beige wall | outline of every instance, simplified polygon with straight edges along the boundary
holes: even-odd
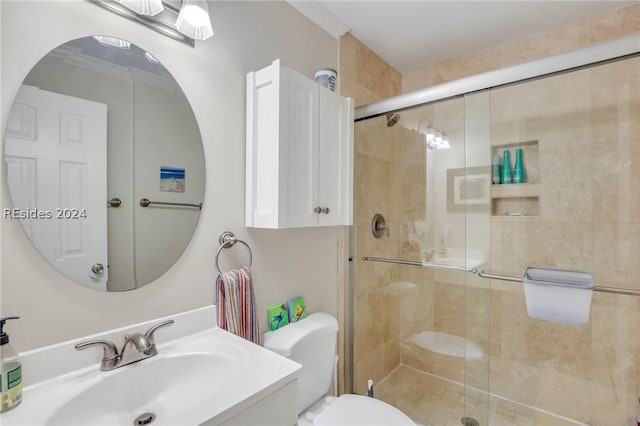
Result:
[[[74,284],[53,270],[38,254],[24,235],[19,223],[4,219],[0,222],[2,234],[1,309],[3,315],[21,315],[22,319],[9,327],[13,344],[21,351],[183,311],[213,303],[214,261],[218,236],[228,229],[250,244],[254,252],[254,276],[258,310],[264,331],[266,307],[296,295],[304,295],[310,311],[323,311],[336,314],[337,233],[335,228],[299,229],[279,231],[244,229],[244,170],[245,78],[248,71],[264,67],[279,57],[289,66],[309,76],[319,67],[337,66],[337,41],[283,2],[213,2],[211,14],[216,36],[190,48],[84,1],[61,2],[5,1],[0,2],[1,24],[1,107],[3,128],[16,91],[32,66],[51,49],[71,39],[93,34],[109,34],[127,39],[152,53],[170,70],[189,99],[201,131],[207,168],[204,207],[195,235],[185,253],[171,270],[155,282],[139,290],[121,293],[99,293]],[[241,264],[247,258],[242,246],[224,252],[227,262]],[[7,191],[3,184],[2,207],[10,206]],[[291,34],[295,34],[306,43],[291,43]]]

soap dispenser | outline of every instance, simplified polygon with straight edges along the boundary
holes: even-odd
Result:
[[[9,342],[9,336],[3,329],[7,320],[16,319],[20,317],[10,317],[0,318],[0,387],[1,403],[0,412],[4,412],[16,407],[22,400],[22,378],[21,363],[17,353]]]

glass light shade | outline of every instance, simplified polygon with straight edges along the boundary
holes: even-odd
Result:
[[[442,140],[442,136],[441,132],[436,130],[434,133],[434,140],[435,144],[439,145],[440,144]]]
[[[97,35],[92,37],[97,40],[101,45],[119,48],[125,50],[129,49],[131,44],[130,42],[119,38],[107,36]]]
[[[194,39],[200,40],[204,40],[214,35],[208,11],[208,6],[206,0],[183,0],[182,6],[175,25],[178,31]]]
[[[451,148],[448,137],[444,134],[441,141],[436,148],[436,149],[441,150],[447,150]]]
[[[145,52],[145,58],[150,62],[154,64],[160,64],[160,61],[151,54],[149,52]]]
[[[133,11],[141,15],[153,16],[163,11],[164,7],[161,0],[115,0],[119,3]]]
[[[434,129],[430,128],[425,129],[424,133],[426,138],[427,142],[430,143],[434,140],[435,136],[435,132]]]

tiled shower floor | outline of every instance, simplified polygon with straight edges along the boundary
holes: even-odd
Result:
[[[581,424],[559,418],[526,406],[480,393],[471,396],[468,389],[466,399],[463,385],[453,382],[447,381],[412,368],[401,365],[375,386],[375,397],[380,399],[396,407],[417,421],[433,426],[461,426],[461,418],[465,416],[475,417],[479,422],[481,426],[574,426]]]

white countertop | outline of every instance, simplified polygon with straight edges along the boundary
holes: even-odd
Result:
[[[111,411],[125,412],[119,417],[101,418],[98,412],[94,418],[89,412],[82,420],[73,419],[70,423],[87,424],[132,424],[136,416],[146,411],[154,411],[158,416],[153,425],[196,425],[212,419],[217,423],[228,419],[296,378],[301,368],[299,364],[218,328],[215,324],[215,306],[201,309],[55,345],[24,354],[23,367],[26,385],[23,391],[23,402],[16,408],[0,415],[0,425],[37,425],[69,423],[69,418],[60,415],[71,400],[76,404],[71,406],[74,411],[82,411],[85,406],[94,406],[108,411],[110,404],[118,408]],[[79,341],[99,339],[111,340],[121,348],[123,340],[115,337],[131,332],[144,332],[150,325],[166,319],[174,319],[175,324],[167,328],[167,332],[174,328],[171,338],[181,331],[191,330],[190,334],[168,340],[169,335],[162,328],[156,334],[157,356],[107,372],[98,370],[102,352],[100,348],[77,351],[73,348]],[[198,360],[206,359],[208,368],[200,376]],[[111,383],[107,394],[95,392],[96,387]],[[194,322],[202,322],[203,318],[214,318],[199,328]],[[98,395],[101,401],[89,400],[92,395]],[[28,368],[38,370],[29,374]],[[186,383],[178,383],[183,376]],[[166,371],[168,367],[178,371]]]

